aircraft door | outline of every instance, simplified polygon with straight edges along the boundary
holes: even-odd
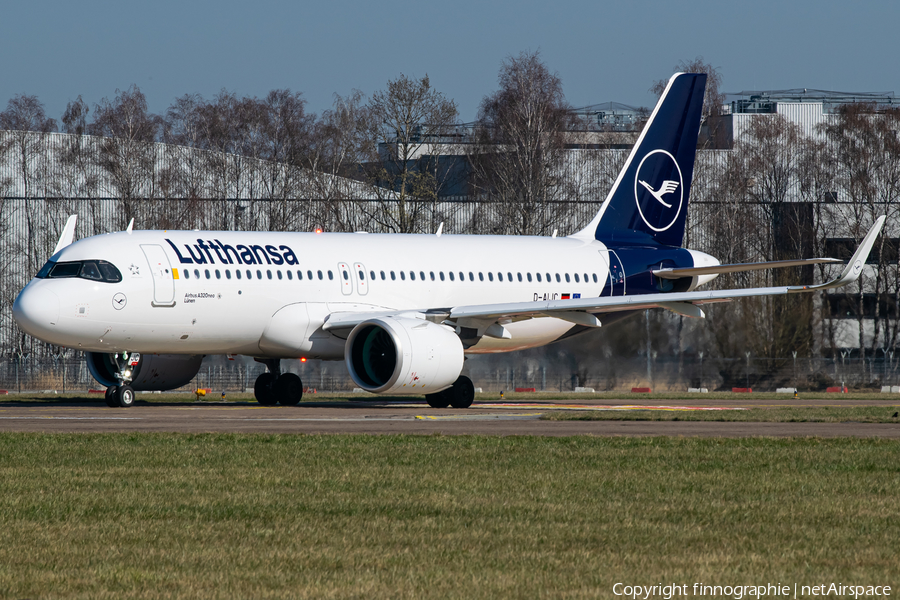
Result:
[[[360,295],[366,295],[368,290],[368,280],[365,268],[363,264],[358,262],[353,264],[354,273],[356,277],[357,291]]]
[[[169,261],[162,247],[154,244],[143,244],[140,246],[148,261],[153,279],[154,291],[154,299],[151,306],[164,307],[170,307],[175,305],[175,300],[174,279]]]
[[[609,250],[609,271],[608,280],[601,296],[624,296],[626,292],[626,276],[623,264],[617,253],[613,250]]]
[[[340,262],[342,263],[338,263],[338,271],[341,288],[343,295],[348,295],[352,294],[353,288],[353,284],[350,267],[347,263]]]

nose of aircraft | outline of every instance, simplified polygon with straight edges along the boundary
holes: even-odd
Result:
[[[37,338],[49,341],[48,336],[52,334],[59,319],[60,307],[59,297],[54,292],[39,284],[43,282],[34,282],[25,287],[15,300],[13,307],[13,317],[21,330]]]

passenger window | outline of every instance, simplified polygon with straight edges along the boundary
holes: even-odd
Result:
[[[520,272],[517,273],[517,278],[519,282],[522,282],[523,280],[522,273]]]
[[[302,270],[298,270],[297,273],[297,279],[299,280],[303,280],[303,274]]]
[[[267,277],[270,281],[272,278],[272,272],[271,270],[267,270],[266,273],[267,273]]]
[[[430,274],[430,279],[433,281],[435,281],[435,275],[433,271],[431,271]]]
[[[279,270],[276,271],[276,272],[278,280],[282,280],[283,278],[282,272]]]
[[[380,271],[380,277],[382,281],[386,280],[385,272],[384,271]]]
[[[188,269],[184,269],[184,277],[185,279],[189,279],[190,277],[190,270]]]
[[[216,269],[215,271],[216,279],[221,279],[221,274],[220,270]]]
[[[239,281],[242,277],[242,275],[240,270],[238,268],[235,272],[236,277]]]
[[[261,270],[257,270],[257,279],[261,280],[262,278],[262,274]]]
[[[502,282],[503,280],[503,276],[502,272],[498,272],[497,277],[498,277],[498,281]]]
[[[459,272],[459,279],[460,281],[464,281],[465,280],[465,276],[463,272]]]
[[[546,274],[546,279],[549,284],[552,281],[551,274],[549,273]]]
[[[540,273],[536,273],[536,276],[537,282],[542,282],[541,274]]]
[[[225,272],[226,279],[230,280],[231,278],[231,274],[230,269],[226,269]]]
[[[423,271],[420,271],[419,276],[420,274],[420,279],[423,281],[425,281],[425,275]]]
[[[361,270],[358,272],[360,281],[365,281],[365,275],[363,271]]]
[[[593,279],[594,283],[596,283],[598,282],[598,278],[596,273],[593,274]]]
[[[561,282],[560,274],[558,273],[556,273],[556,280],[558,283]]]
[[[567,283],[570,283],[570,276],[567,272],[565,275],[565,279]]]
[[[494,280],[492,272],[488,272],[488,280],[492,282]]]
[[[394,271],[390,271],[390,276],[392,281],[395,281],[396,279],[395,273]]]
[[[310,270],[308,270],[307,273],[307,279],[311,281],[313,280],[313,272]],[[320,277],[321,279],[321,274]]]
[[[289,271],[286,272],[288,280],[292,280],[293,278],[293,272]]]
[[[449,277],[450,281],[455,281],[455,279],[454,272],[451,271],[447,274],[449,274]]]
[[[252,274],[250,270],[248,268],[246,271],[246,278],[249,279],[247,280],[252,279]]]
[[[404,271],[400,271],[400,276],[401,280],[405,281],[406,278],[405,273]]]
[[[317,274],[319,280],[323,280],[323,273],[320,269],[319,271],[318,269]]]
[[[210,271],[207,269],[205,269],[205,277],[206,279],[210,279],[211,278]]]
[[[507,276],[509,282],[513,282],[513,278],[511,272],[510,274],[508,271]],[[521,281],[521,274],[519,274],[519,277]]]
[[[343,279],[346,281],[349,280],[349,275],[347,271],[348,270],[342,270]]]
[[[473,272],[469,272],[469,279],[470,281],[474,281],[474,277]]]
[[[333,272],[330,270],[327,271],[327,272],[329,280],[333,280],[334,279]]]
[[[370,280],[374,280],[376,279],[376,275],[374,271],[370,271]]]
[[[196,279],[198,279],[200,278],[200,274],[198,269],[194,269],[194,274]]]
[[[482,272],[479,272],[479,279],[480,281],[484,281],[484,276]]]
[[[588,283],[589,279],[588,275],[586,272],[584,275],[584,282],[587,283]]]
[[[445,276],[443,271],[441,271],[440,270],[439,275],[441,281],[445,281]]]
[[[529,271],[526,275],[527,280],[529,283],[532,282],[532,276],[530,272]]]
[[[410,271],[410,280],[413,281],[416,279],[415,273],[414,271]]]
[[[577,273],[574,274],[575,281],[576,283],[580,283],[579,274]]]

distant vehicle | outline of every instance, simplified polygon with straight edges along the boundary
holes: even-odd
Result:
[[[107,388],[109,406],[131,406],[135,390],[168,390],[187,384],[197,373],[204,354],[250,355],[268,367],[255,383],[255,395],[260,404],[298,404],[304,393],[299,376],[281,371],[280,359],[344,359],[355,384],[371,393],[424,394],[431,407],[470,407],[475,393],[471,380],[461,374],[465,354],[503,352],[544,345],[610,323],[649,308],[661,308],[690,317],[704,317],[701,305],[740,297],[788,294],[842,286],[857,279],[885,219],[879,218],[839,277],[822,285],[706,291],[696,289],[721,273],[839,261],[815,259],[724,266],[706,253],[682,248],[706,76],[701,74],[674,74],[598,213],[584,229],[568,237],[362,234],[348,233],[281,233],[222,231],[133,231],[131,224],[126,231],[90,237],[73,243],[76,217],[71,216],[51,258],[14,301],[13,315],[22,330],[46,342],[85,351],[92,375]]]

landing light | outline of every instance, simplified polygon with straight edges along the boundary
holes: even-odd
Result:
[[[307,362],[307,358],[303,357],[301,357],[300,360],[301,363],[303,363]]]

